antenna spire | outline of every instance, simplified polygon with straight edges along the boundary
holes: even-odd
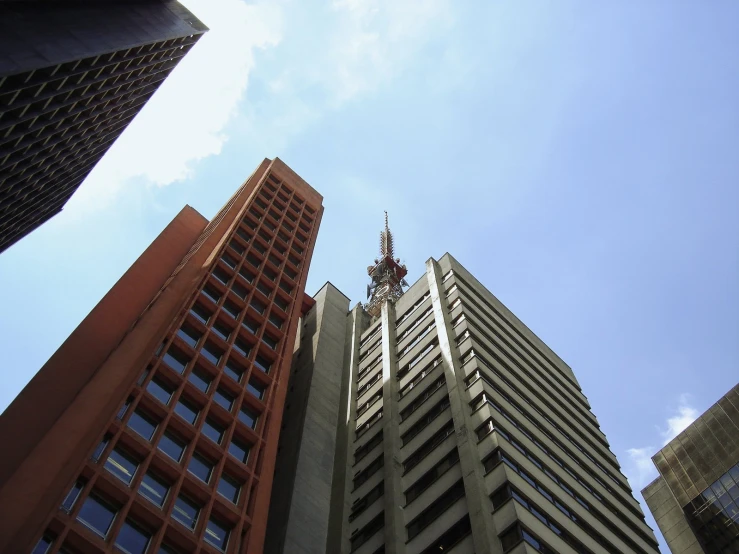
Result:
[[[374,318],[381,313],[382,305],[387,301],[395,302],[403,293],[403,287],[409,286],[404,278],[407,273],[405,265],[400,264],[400,258],[394,258],[394,239],[389,227],[388,214],[385,210],[385,228],[380,234],[380,258],[375,260],[375,264],[367,268],[368,274],[371,278],[371,283],[367,288],[368,301],[365,308]]]

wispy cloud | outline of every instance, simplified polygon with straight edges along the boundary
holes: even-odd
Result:
[[[174,70],[97,166],[69,203],[65,212],[82,213],[108,205],[123,188],[139,184],[164,186],[187,179],[199,160],[219,153],[228,138],[224,131],[247,87],[250,73],[254,67],[254,51],[278,44],[282,36],[282,13],[279,7],[271,4],[246,4],[238,0],[181,0],[184,4],[210,28]]]
[[[636,486],[641,489],[658,474],[652,462],[651,458],[660,447],[646,446],[646,447],[632,448],[628,449],[629,463],[625,469]],[[697,410],[689,404],[690,400],[690,394],[682,394],[679,398],[676,413],[666,419],[666,429],[656,425],[656,430],[660,437],[664,446],[695,421],[699,414]]]

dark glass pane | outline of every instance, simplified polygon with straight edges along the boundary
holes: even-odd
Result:
[[[272,350],[276,349],[278,342],[278,341],[267,334],[262,335],[262,342],[268,346]]]
[[[220,444],[224,434],[225,430],[221,426],[210,420],[206,420],[203,426],[202,433],[209,438],[218,444]]]
[[[251,349],[251,346],[241,338],[237,338],[234,344],[234,349],[240,354],[245,357],[248,357]]]
[[[273,325],[279,329],[281,328],[284,322],[284,320],[278,316],[274,314],[270,314],[269,320]]]
[[[240,490],[240,485],[236,480],[224,474],[221,478],[218,485],[218,492],[227,499],[235,504],[237,503]]]
[[[220,550],[225,552],[230,532],[226,525],[211,519],[208,522],[204,536],[205,541],[216,547]]]
[[[263,314],[266,308],[266,306],[261,302],[257,300],[253,300],[250,304],[255,310],[258,314]]]
[[[253,334],[256,334],[259,328],[259,324],[247,316],[246,315],[244,319],[242,322],[242,326],[246,328],[247,330]]]
[[[224,311],[228,314],[235,319],[239,316],[241,310],[237,305],[229,300],[227,300],[223,306]]]
[[[174,370],[181,374],[182,374],[187,364],[190,360],[189,357],[184,354],[180,351],[175,349],[170,348],[165,354],[163,358],[164,363],[165,363]]]
[[[253,410],[247,407],[242,407],[239,413],[239,419],[248,426],[253,429],[255,429],[257,424],[258,416]]]
[[[94,496],[90,496],[84,502],[77,517],[78,520],[103,537],[106,536],[111,526],[116,514],[116,510],[101,500]]]
[[[74,485],[65,498],[62,504],[62,509],[67,512],[71,511],[84,486],[84,481],[78,480]]]
[[[177,402],[174,412],[181,417],[190,424],[194,424],[197,419],[198,414],[199,410],[190,403],[185,400],[181,399]]]
[[[119,410],[117,414],[117,419],[122,419],[127,411],[130,405],[132,400],[130,396],[124,403]]]
[[[119,451],[117,447],[111,451],[105,463],[105,467],[108,471],[128,485],[131,483],[139,464],[130,456],[120,451]]]
[[[216,403],[217,403],[227,410],[230,411],[233,405],[234,397],[230,394],[219,388],[214,395],[214,399]]]
[[[247,385],[248,391],[259,399],[263,399],[266,388],[266,386],[252,379]]]
[[[232,291],[238,296],[242,299],[246,299],[246,297],[248,293],[248,289],[239,283],[237,281],[232,287]]]
[[[92,459],[97,462],[99,460],[108,444],[111,438],[112,437],[110,433],[106,433],[106,434],[100,444],[96,448],[92,456]]]
[[[139,493],[159,507],[163,506],[170,487],[163,481],[148,473],[143,477],[139,490]]]
[[[256,366],[266,373],[269,373],[271,366],[271,362],[262,356],[261,355],[257,355],[254,362]]]
[[[208,321],[212,315],[212,313],[203,307],[199,305],[194,305],[190,312],[193,316],[200,321],[207,324]]]
[[[229,453],[241,462],[245,464],[247,463],[250,449],[248,446],[238,441],[232,441],[229,446]]]
[[[176,499],[172,515],[172,517],[190,529],[194,529],[196,524],[199,511],[198,506],[189,500],[180,496]]]
[[[45,554],[48,552],[49,548],[53,542],[53,538],[46,536],[42,537],[33,550],[31,554]]]
[[[157,425],[153,420],[137,411],[135,411],[129,419],[128,426],[137,433],[147,440],[151,440],[152,437],[156,429]]]
[[[123,524],[114,544],[129,554],[145,554],[152,535],[127,519]]]
[[[204,372],[197,369],[192,371],[188,377],[188,380],[199,389],[204,392],[207,392],[211,381],[211,378]]]
[[[166,405],[168,404],[171,398],[173,392],[171,388],[165,384],[156,379],[152,379],[147,386],[147,391],[153,396]]]
[[[184,452],[186,445],[186,443],[180,439],[168,433],[165,433],[159,442],[158,448],[173,459],[178,462],[180,461]]]
[[[206,285],[202,291],[205,296],[215,303],[219,303],[218,302],[222,294],[214,287],[210,285]],[[209,315],[205,315],[204,313],[199,313],[199,319],[204,319],[207,321]],[[193,309],[198,308],[202,311],[201,307],[196,305]]]
[[[240,382],[244,374],[244,370],[238,366],[234,361],[229,360],[224,367],[224,371],[226,374],[237,382]]]
[[[212,344],[206,344],[201,350],[202,356],[215,365],[218,364],[223,354],[223,352]],[[230,334],[230,330],[226,329],[222,326],[221,326],[226,332],[226,334],[222,335],[222,338],[227,339]],[[217,332],[216,334],[221,334]]]
[[[183,327],[178,330],[177,335],[179,337],[190,346],[195,347],[202,334],[194,328],[188,325],[184,325]]]
[[[188,471],[206,483],[208,484],[214,465],[195,453],[192,457],[188,466]]]

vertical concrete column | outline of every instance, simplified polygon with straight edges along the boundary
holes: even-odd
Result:
[[[386,554],[406,554],[405,542],[406,534],[402,509],[404,502],[401,483],[402,467],[400,452],[401,443],[399,429],[400,419],[397,399],[398,395],[396,337],[396,319],[394,305],[387,301],[382,307],[381,318],[382,334],[383,426],[384,470],[384,499],[385,521],[384,525],[385,549]]]
[[[464,376],[459,359],[459,351],[453,338],[450,316],[441,282],[442,271],[435,259],[431,258],[426,262],[426,273],[437,331],[455,432],[473,537],[476,552],[496,554],[503,554],[491,514],[492,506],[485,492],[483,468],[480,462],[476,437],[473,431],[465,388]]]

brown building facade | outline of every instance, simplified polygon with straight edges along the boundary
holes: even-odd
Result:
[[[8,446],[0,460],[0,552],[88,554],[105,552],[228,553],[262,552],[283,405],[299,318],[314,302],[303,293],[323,208],[321,196],[279,159],[264,161],[210,223],[189,206],[183,209],[91,312],[0,417],[0,438]]]

